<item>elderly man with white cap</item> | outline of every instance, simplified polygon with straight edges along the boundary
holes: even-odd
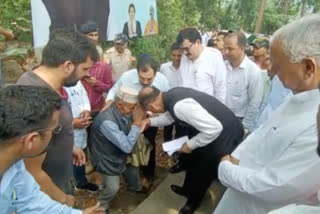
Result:
[[[119,190],[120,179],[120,175],[124,173],[127,179],[129,190],[137,192],[141,191],[142,187],[139,180],[139,168],[137,168],[127,165],[127,157],[132,151],[137,141],[141,130],[140,126],[142,121],[145,117],[145,113],[137,104],[137,98],[138,92],[135,90],[126,86],[122,86],[118,92],[112,105],[107,110],[100,113],[97,116],[94,120],[91,128],[90,139],[92,143],[92,154],[93,164],[98,172],[102,173],[102,177],[104,188],[99,195],[99,199],[103,207],[108,210],[111,201]]]

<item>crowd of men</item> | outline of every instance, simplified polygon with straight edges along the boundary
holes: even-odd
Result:
[[[319,88],[320,84],[320,46],[317,40],[320,30],[320,15],[311,15],[289,23],[274,33],[271,40],[266,37],[259,37],[249,44],[245,35],[240,32],[220,32],[204,45],[202,34],[195,28],[185,28],[180,31],[170,49],[171,61],[162,64],[159,70],[154,58],[146,53],[138,56],[135,69],[133,65],[135,60],[127,46],[128,38],[124,33],[116,35],[113,48],[105,51],[98,45],[98,25],[90,20],[82,25],[79,32],[62,29],[53,31],[43,51],[41,64],[21,76],[16,85],[6,86],[0,90],[0,208],[5,214],[46,213],[82,213],[74,208],[75,199],[72,193],[75,188],[97,193],[99,204],[81,211],[83,213],[109,213],[111,203],[120,188],[120,177],[125,176],[128,191],[147,193],[149,186],[141,183],[141,176],[151,185],[155,175],[156,137],[159,127],[164,127],[164,141],[187,136],[187,140],[176,154],[178,162],[168,170],[172,173],[186,172],[182,187],[174,184],[169,187],[175,193],[186,198],[184,206],[179,210],[179,214],[192,214],[199,206],[212,181],[218,179],[227,189],[213,214],[228,214],[303,213],[319,212],[317,194],[320,187],[320,164],[317,122],[316,117],[320,100]],[[94,168],[102,176],[102,186],[89,182],[86,176],[86,164],[89,156]],[[137,165],[132,161],[136,146],[149,146],[147,163]],[[252,56],[247,56],[246,51],[248,45],[253,45]],[[75,187],[70,181],[73,176]]]

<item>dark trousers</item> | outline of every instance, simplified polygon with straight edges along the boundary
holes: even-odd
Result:
[[[174,123],[168,126],[164,127],[164,142],[171,141],[171,140],[179,138],[184,136],[187,135],[183,129],[184,128],[180,126],[176,123]],[[175,129],[175,134],[173,137],[173,129]]]
[[[88,182],[88,181],[85,175],[85,165],[81,166],[77,166],[73,165],[73,173],[76,184],[76,186],[83,186],[87,184]]]
[[[213,180],[217,178],[218,166],[222,157],[233,152],[235,148],[239,145],[242,140],[243,134],[243,130],[241,126],[241,129],[236,130],[228,136],[224,136],[223,140],[219,137],[218,139],[207,145],[203,147],[193,150],[191,154],[184,154],[180,155],[179,160],[183,165],[186,170],[186,173],[184,181],[183,188],[185,190],[188,201],[200,206],[200,204],[207,190],[210,186]]]
[[[79,166],[73,165],[73,176],[75,180],[76,184],[76,186],[82,186],[87,184],[88,182],[87,177],[86,179],[85,165]],[[87,148],[89,147],[86,147],[83,151],[85,154],[87,154]],[[86,159],[88,156],[86,155]]]
[[[153,146],[153,148],[150,153],[150,157],[149,162],[147,166],[141,167],[142,171],[142,173],[147,179],[152,180],[154,176],[155,172],[156,160],[156,152],[155,139],[157,134],[158,128],[156,127],[149,127],[143,134],[149,141]]]

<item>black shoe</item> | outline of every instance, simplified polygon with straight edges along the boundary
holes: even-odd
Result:
[[[185,170],[185,169],[181,163],[177,163],[177,164],[170,168],[169,171],[169,172],[173,174],[181,172]]]
[[[188,202],[187,200],[187,203],[180,209],[179,214],[193,214],[194,212],[198,207],[198,205],[194,203]]]
[[[85,184],[87,185],[77,186],[74,188],[77,190],[86,190],[93,193],[93,192],[97,192],[99,190],[99,186],[95,185],[97,184],[89,183]]]
[[[186,195],[185,191],[182,187],[175,185],[171,185],[170,187],[171,189],[174,193],[179,195],[182,196],[186,197]]]

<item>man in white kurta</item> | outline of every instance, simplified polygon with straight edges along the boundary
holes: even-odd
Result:
[[[300,205],[293,204],[270,212],[267,214],[319,214],[320,212],[320,207],[318,206],[316,206]]]
[[[290,204],[298,204],[315,205],[319,203],[317,193],[320,188],[320,158],[316,152],[317,146],[317,127],[315,118],[320,101],[320,94],[318,90],[320,83],[320,64],[318,56],[320,45],[307,41],[315,41],[320,32],[320,15],[314,15],[309,17],[302,18],[283,27],[274,34],[274,39],[271,46],[271,54],[272,70],[276,72],[284,86],[292,90],[294,94],[283,103],[279,107],[264,124],[263,124],[254,132],[233,152],[232,156],[225,156],[220,163],[218,173],[219,179],[228,189],[213,214],[264,214]],[[302,50],[299,42],[306,45]],[[235,157],[239,162],[234,161]]]

